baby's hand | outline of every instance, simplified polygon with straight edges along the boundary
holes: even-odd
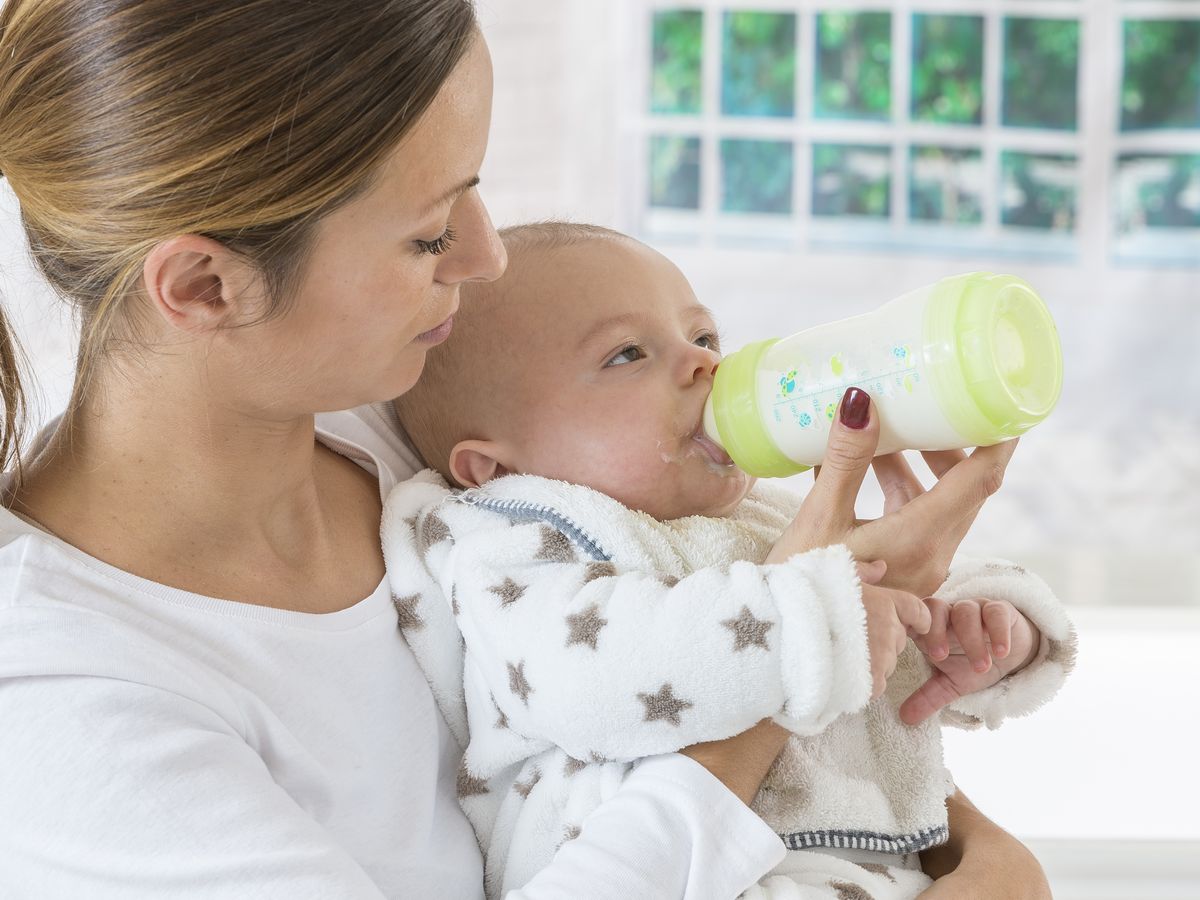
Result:
[[[935,670],[934,674],[901,705],[899,712],[902,721],[911,725],[918,724],[960,697],[989,687],[1031,662],[1040,644],[1040,631],[1008,601],[979,599],[962,601],[952,605],[936,598],[927,598],[924,602],[930,612],[931,624],[925,635],[912,635],[915,644],[924,653]]]
[[[858,563],[862,588],[862,602],[866,612],[869,659],[873,682],[872,699],[879,697],[884,691],[889,677],[893,674],[899,657],[905,648],[909,636],[924,635],[930,628],[931,612],[918,596],[900,590],[881,587],[876,583],[883,577],[886,566],[882,561],[866,564]]]

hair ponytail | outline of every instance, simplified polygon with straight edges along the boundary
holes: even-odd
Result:
[[[0,398],[3,404],[3,423],[0,427],[0,470],[7,471],[11,462],[19,480],[21,472],[20,448],[26,408],[25,394],[21,380],[21,352],[7,317],[0,307]]]

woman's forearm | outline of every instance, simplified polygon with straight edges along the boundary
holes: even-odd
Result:
[[[920,856],[923,870],[932,878],[936,879],[954,870],[962,858],[964,842],[973,835],[977,836],[981,828],[996,828],[995,824],[982,815],[979,811],[959,789],[947,799],[947,807],[949,823],[949,839],[946,843],[922,852]]]
[[[679,751],[702,765],[748,806],[754,799],[764,778],[786,743],[790,732],[768,719],[763,719],[756,725],[739,735],[725,740],[696,744]]]
[[[936,882],[921,895],[921,900],[1050,900],[1051,894],[1044,871],[1029,849],[977,809],[959,790],[947,800],[950,838],[946,844],[921,853],[922,867]]]

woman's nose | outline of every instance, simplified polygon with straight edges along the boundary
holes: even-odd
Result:
[[[460,198],[454,219],[455,240],[437,267],[436,279],[443,284],[456,284],[467,281],[494,281],[502,275],[507,265],[507,253],[477,190],[472,189]]]

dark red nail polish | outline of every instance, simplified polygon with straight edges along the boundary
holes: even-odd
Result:
[[[870,404],[870,397],[866,392],[856,387],[851,387],[845,392],[840,409],[840,419],[846,427],[856,430],[866,427],[869,420]]]

